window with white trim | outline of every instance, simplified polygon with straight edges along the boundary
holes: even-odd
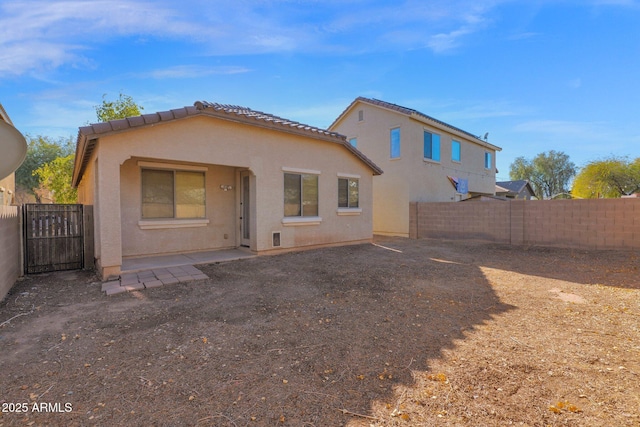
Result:
[[[453,140],[452,141],[451,145],[452,149],[452,155],[451,160],[455,162],[460,162],[461,160],[461,144],[459,141]]]
[[[284,217],[317,217],[319,213],[318,206],[318,176],[310,174],[290,173],[284,173]]]
[[[146,169],[141,170],[142,192],[142,219],[190,219],[205,218],[205,172],[156,169]]]
[[[491,169],[492,165],[492,156],[490,152],[485,152],[484,159],[484,165],[485,169]]]
[[[359,180],[355,178],[338,178],[338,208],[359,208]]]
[[[401,150],[400,143],[401,143],[400,138],[401,134],[400,133],[400,128],[394,128],[390,130],[390,158],[392,159],[400,157]]]
[[[424,131],[423,141],[424,145],[424,158],[427,159],[439,162],[440,160],[440,136],[441,135]]]

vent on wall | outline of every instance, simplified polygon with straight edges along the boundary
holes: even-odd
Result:
[[[279,232],[273,232],[272,235],[272,247],[280,247],[281,245],[281,233]]]

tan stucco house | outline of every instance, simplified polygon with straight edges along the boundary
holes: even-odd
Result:
[[[500,148],[474,135],[415,110],[379,100],[360,97],[353,101],[328,129],[345,135],[350,143],[385,171],[384,175],[374,178],[374,208],[373,226],[375,234],[409,236],[409,202],[437,202],[460,201],[475,195],[493,195],[495,190],[495,157]]]
[[[27,144],[23,136],[14,126],[1,103],[0,105],[0,300],[1,302],[13,286],[21,273],[22,252],[21,241],[20,212],[17,206],[12,206],[15,201],[15,172],[23,161],[26,154]]]
[[[372,238],[372,178],[383,171],[349,143],[343,135],[241,107],[197,101],[193,106],[86,126],[79,129],[73,183],[78,189],[79,203],[93,205],[96,267],[104,278],[120,274],[123,258],[231,248],[243,246],[258,254],[331,245],[367,242]]]

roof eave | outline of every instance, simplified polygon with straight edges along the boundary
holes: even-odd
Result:
[[[149,114],[128,118],[93,124],[79,128],[76,146],[76,154],[72,179],[72,187],[77,188],[83,176],[89,159],[92,154],[98,139],[131,130],[154,126],[157,124],[197,116],[207,116],[233,122],[300,136],[309,137],[319,140],[338,144],[343,146],[371,168],[374,175],[382,175],[382,170],[363,154],[348,143],[345,136],[333,131],[321,129],[272,116],[274,120],[244,115],[211,108],[199,101],[191,107]]]
[[[502,151],[502,148],[487,142],[467,132],[412,109],[393,104],[383,101],[371,99],[359,96],[347,107],[329,127],[330,130],[335,128],[355,107],[358,103],[362,103],[386,110],[391,112],[409,117],[422,123],[428,124],[444,131],[454,134],[459,137],[487,148],[496,151]]]

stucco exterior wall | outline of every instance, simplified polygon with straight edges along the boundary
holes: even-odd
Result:
[[[250,248],[257,253],[343,243],[369,241],[372,237],[372,169],[340,145],[294,134],[265,129],[205,116],[197,116],[101,137],[79,185],[83,203],[93,202],[96,227],[96,257],[103,276],[118,275],[122,257],[240,246],[240,171],[251,171],[252,203],[252,220]],[[140,161],[206,166],[206,213],[209,225],[191,228],[142,230],[138,223],[141,219],[140,182]],[[291,225],[284,223],[284,169],[319,172],[319,215],[323,220],[318,224]],[[338,215],[338,174],[360,176],[360,212],[355,215]],[[272,232],[281,232],[281,247],[272,247]],[[223,184],[234,188],[226,192],[219,188]]]
[[[357,138],[357,148],[385,171],[383,175],[374,177],[374,232],[378,234],[387,234],[409,236],[409,202],[433,202],[456,201],[463,197],[457,194],[456,190],[447,177],[451,176],[468,180],[470,192],[478,193],[493,194],[495,189],[495,151],[471,141],[465,137],[397,112],[360,102],[344,118],[332,126],[332,130],[347,136],[347,139]],[[436,162],[424,158],[424,131],[440,134],[440,161]],[[390,155],[390,131],[394,128],[400,128],[400,157],[392,159]],[[461,162],[452,161],[451,139],[461,142]],[[492,161],[492,169],[484,169],[484,155],[487,151],[491,153]],[[359,120],[361,110],[363,121]]]
[[[12,204],[14,200],[15,192],[15,172],[10,175],[0,180],[0,206],[8,206]]]
[[[236,219],[235,195],[234,191],[221,191],[220,185],[235,185],[236,181],[235,167],[208,165],[205,173],[205,214],[209,224],[202,227],[151,229],[142,229],[139,224],[142,217],[141,198],[141,168],[138,164],[141,158],[128,159],[122,166],[120,186],[121,198],[120,208],[122,213],[122,257],[130,257],[166,253],[184,252],[236,247],[235,223]],[[181,163],[165,163],[180,169]]]
[[[13,286],[20,275],[21,259],[22,254],[20,241],[21,237],[19,222],[19,215],[20,209],[16,206],[0,206],[0,302],[6,295]]]

